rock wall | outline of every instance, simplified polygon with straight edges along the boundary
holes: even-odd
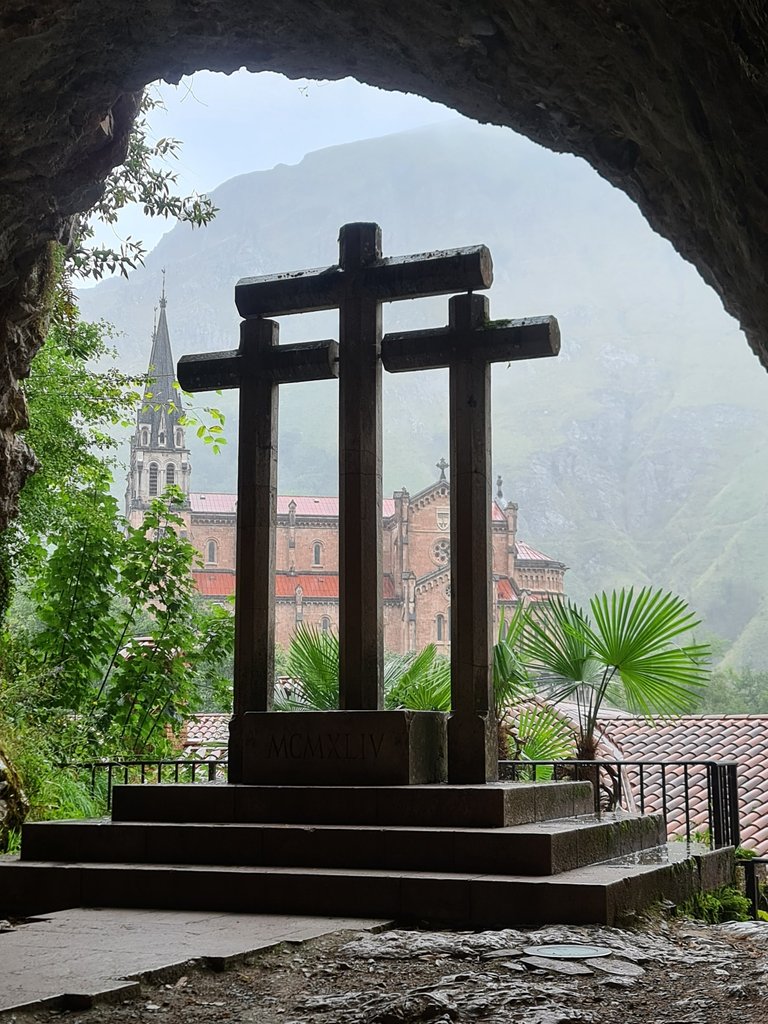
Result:
[[[760,0],[591,0],[586,4],[567,0],[407,0],[301,0],[144,0],[126,5],[107,0],[4,0],[0,14],[0,320],[0,525],[13,509],[14,496],[34,461],[14,433],[25,424],[25,411],[16,385],[41,342],[46,250],[50,239],[66,239],[72,214],[89,206],[110,168],[120,161],[141,86],[160,77],[173,81],[193,70],[270,69],[298,77],[338,78],[349,75],[381,87],[421,93],[475,118],[511,126],[553,150],[577,153],[635,200],[653,227],[698,267],[742,325],[755,352],[768,364],[768,291],[764,286],[768,201],[762,164],[766,139],[768,16]]]

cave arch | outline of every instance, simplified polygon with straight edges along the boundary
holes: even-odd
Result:
[[[16,493],[35,463],[15,431],[25,426],[24,402],[17,385],[42,340],[48,275],[47,242],[67,236],[69,217],[91,204],[107,172],[121,160],[141,87],[158,78],[174,81],[196,70],[274,70],[292,77],[339,78],[350,75],[371,85],[420,93],[474,118],[511,127],[553,150],[578,154],[636,202],[651,225],[693,263],[740,322],[754,351],[768,365],[768,292],[763,285],[768,257],[768,196],[762,168],[768,103],[768,31],[761,5],[753,0],[705,0],[693,6],[678,0],[650,0],[643,4],[576,4],[568,0],[370,0],[362,12],[358,0],[319,4],[302,0],[172,0],[131,12],[122,5],[84,0],[74,9],[66,0],[7,0],[0,15],[0,54],[4,75],[0,122],[0,482],[0,525],[12,514]]]

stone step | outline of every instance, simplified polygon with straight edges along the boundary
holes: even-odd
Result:
[[[426,828],[395,826],[279,825],[271,824],[192,824],[86,821],[30,823],[24,826],[21,857],[23,861],[193,863],[252,866],[278,864],[283,867],[358,868],[534,875],[550,875],[659,845],[667,839],[662,816],[609,814],[598,817],[592,815],[492,829]]]
[[[700,890],[722,884],[732,876],[733,850],[706,851],[703,847],[690,850],[683,844],[671,844],[642,854],[547,877],[459,873],[437,873],[373,870],[135,864],[68,864],[24,861],[5,857],[0,865],[0,915],[34,914],[77,906],[236,911],[240,913],[269,913],[392,918],[402,922],[427,922],[455,927],[492,928],[560,923],[613,923],[625,913],[636,911],[664,897],[678,903]]]
[[[479,828],[497,828],[592,813],[594,809],[591,783],[582,781],[530,783],[504,783],[470,786],[440,784],[412,786],[258,786],[217,783],[118,785],[113,788],[112,817],[114,821],[154,822],[323,824]]]

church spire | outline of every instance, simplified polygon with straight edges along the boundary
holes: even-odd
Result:
[[[181,394],[176,385],[176,377],[167,318],[167,301],[165,287],[165,270],[159,307],[155,307],[155,320],[143,402],[137,414],[136,431],[131,443],[131,459],[126,496],[126,514],[133,525],[137,525],[150,501],[162,494],[166,487],[172,485],[181,488],[185,495],[189,493],[191,466],[185,440]]]
[[[165,273],[163,269],[163,280],[161,296],[159,302],[159,315],[154,331],[146,384],[144,405],[139,414],[139,423],[150,427],[150,447],[176,448],[176,429],[179,419],[183,414],[180,392],[175,386],[175,369],[166,314],[167,302],[165,290]]]

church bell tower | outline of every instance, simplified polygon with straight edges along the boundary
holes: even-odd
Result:
[[[183,418],[181,393],[175,385],[175,366],[171,349],[166,310],[165,281],[159,305],[159,317],[154,328],[144,399],[137,415],[135,431],[131,439],[130,460],[126,494],[126,517],[132,526],[140,525],[151,501],[162,494],[166,487],[174,485],[182,491],[188,503],[191,470],[190,455],[185,439],[185,429],[180,422]]]

